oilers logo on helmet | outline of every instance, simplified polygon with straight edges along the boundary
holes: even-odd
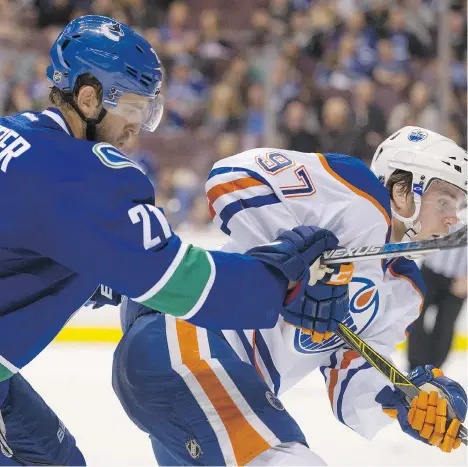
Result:
[[[421,129],[413,129],[408,135],[408,140],[414,142],[418,142],[422,141],[427,138],[428,134],[427,132]]]
[[[366,278],[360,277],[354,277],[349,285],[352,287],[349,310],[343,323],[354,332],[359,335],[369,326],[374,319],[379,309],[379,292],[374,282]],[[294,347],[297,352],[306,354],[313,353],[321,353],[336,349],[342,345],[343,341],[335,334],[330,338],[320,343],[313,342],[310,335],[296,329],[294,337]]]
[[[106,23],[101,25],[101,32],[108,38],[112,40],[117,42],[125,35],[119,23]]]

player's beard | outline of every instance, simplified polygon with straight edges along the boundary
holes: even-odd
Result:
[[[131,152],[135,145],[137,136],[127,129],[125,125],[121,122],[121,118],[115,117],[111,119],[106,115],[102,122],[96,126],[96,142],[105,142],[114,146],[119,150],[127,154]]]

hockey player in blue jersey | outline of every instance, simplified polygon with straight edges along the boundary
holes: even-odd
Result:
[[[41,113],[27,111],[0,119],[0,338],[0,465],[84,465],[85,461],[72,436],[54,413],[18,372],[48,345],[76,310],[82,306],[101,283],[147,306],[145,312],[157,310],[204,327],[219,328],[265,328],[274,326],[283,304],[289,282],[309,279],[309,267],[324,251],[337,246],[337,239],[325,229],[304,227],[282,233],[275,242],[256,249],[255,256],[206,251],[183,243],[172,231],[161,210],[155,208],[153,187],[137,165],[120,152],[131,149],[141,129],[155,131],[164,107],[160,91],[162,79],[161,65],[155,52],[147,42],[127,26],[105,17],[87,16],[72,21],[60,35],[51,50],[51,63],[46,73],[52,85],[51,98],[53,106]]]

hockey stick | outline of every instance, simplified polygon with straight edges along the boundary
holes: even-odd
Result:
[[[445,249],[457,248],[466,246],[467,242],[467,227],[466,225],[458,230],[441,238],[430,239],[417,242],[395,243],[385,244],[381,246],[367,246],[352,248],[341,248],[325,251],[322,257],[322,264],[335,264],[363,260],[368,260],[378,258],[391,258],[398,257],[413,253],[429,253]]]
[[[345,343],[358,353],[383,375],[395,386],[401,390],[411,400],[419,394],[420,389],[416,386],[397,369],[368,345],[368,344],[342,323],[341,322],[336,333]],[[461,425],[457,436],[461,439],[463,444],[467,445],[467,428]],[[451,419],[456,418],[451,406],[448,403],[448,415]]]

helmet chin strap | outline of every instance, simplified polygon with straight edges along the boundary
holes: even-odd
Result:
[[[418,217],[420,213],[421,205],[421,195],[414,193],[415,211],[411,217],[406,217],[402,216],[397,213],[392,209],[392,214],[396,219],[400,221],[405,225],[406,229],[402,241],[405,242],[409,242],[413,240],[415,236],[419,233],[421,229],[421,225],[420,221],[415,222]]]
[[[79,108],[76,103],[73,99],[73,94],[67,94],[66,97],[67,101],[72,107],[86,125],[86,139],[89,141],[96,141],[96,125],[100,123],[103,119],[108,112],[102,107],[97,119],[93,119],[86,117]]]
[[[100,123],[107,113],[107,111],[102,107],[97,119],[93,119],[87,118],[81,111],[75,103],[74,101],[71,105],[80,117],[86,124],[86,139],[89,141],[96,141],[96,125]]]

